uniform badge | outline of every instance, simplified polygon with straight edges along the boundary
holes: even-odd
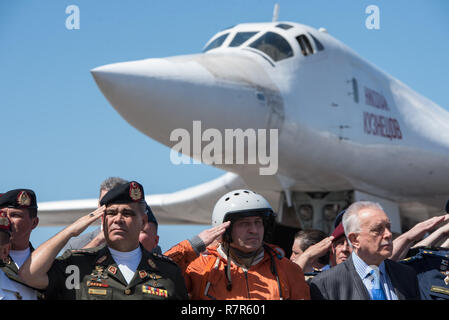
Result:
[[[142,292],[148,294],[159,296],[167,298],[168,296],[168,291],[163,289],[153,287],[148,285],[142,285]]]
[[[163,277],[154,273],[153,273],[151,274],[150,275],[150,276],[153,281],[152,280],[151,285],[155,287],[159,285],[158,284],[157,280],[162,278]]]
[[[17,203],[21,206],[30,206],[31,202],[31,198],[26,191],[22,191],[18,194],[17,199]]]
[[[109,272],[114,275],[116,274],[117,270],[117,268],[113,266],[109,266],[108,271]]]
[[[9,227],[9,222],[8,218],[4,217],[0,217],[0,226],[7,227]]]
[[[134,201],[138,201],[142,199],[142,193],[139,187],[136,183],[132,182],[130,184],[130,188],[129,192],[130,198]]]
[[[88,287],[102,287],[106,288],[110,286],[109,285],[104,283],[93,281],[87,281],[87,283],[86,283]]]
[[[140,272],[139,270],[139,277],[142,279],[146,277],[147,275],[146,271],[141,270]]]
[[[88,294],[99,295],[107,295],[107,290],[105,289],[99,289],[89,288],[88,290]]]
[[[102,277],[104,272],[104,270],[103,266],[97,266],[99,265],[95,266],[95,272],[93,274],[99,277]]]
[[[96,261],[96,264],[100,264],[106,260],[107,256],[105,255],[101,257]]]
[[[159,275],[154,273],[151,273],[150,276],[153,280],[157,280],[162,278],[163,277]]]
[[[103,266],[97,266],[99,265],[95,266],[95,270],[91,272],[91,280],[94,281],[100,282],[103,280],[101,279],[106,279],[108,278],[107,274],[104,273],[104,270]]]
[[[147,261],[149,266],[154,269],[157,269],[157,267],[153,260],[149,259]]]

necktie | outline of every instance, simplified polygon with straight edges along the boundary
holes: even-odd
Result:
[[[372,276],[372,286],[373,284],[371,291],[373,301],[374,300],[387,300],[384,292],[380,284],[380,274],[379,270],[377,266],[376,266],[369,272]]]

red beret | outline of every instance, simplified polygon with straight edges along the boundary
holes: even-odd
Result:
[[[333,242],[334,241],[335,241],[341,237],[345,235],[344,230],[342,223],[340,223],[334,230],[332,234],[332,235],[334,238]]]

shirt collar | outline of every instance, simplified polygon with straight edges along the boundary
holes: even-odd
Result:
[[[355,268],[358,274],[362,280],[366,278],[369,275],[372,268],[368,265],[353,251],[352,254],[352,258],[354,265]],[[385,264],[383,260],[379,266],[379,270],[381,274],[385,274]]]

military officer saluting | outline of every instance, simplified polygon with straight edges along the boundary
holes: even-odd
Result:
[[[27,189],[16,189],[8,191],[0,196],[0,210],[6,214],[11,222],[11,234],[9,255],[6,257],[5,262],[1,269],[11,282],[11,287],[15,287],[16,296],[18,300],[25,299],[30,300],[34,300],[41,297],[39,293],[32,289],[24,286],[18,276],[18,271],[20,267],[30,255],[33,250],[34,250],[30,242],[30,235],[39,223],[36,195],[33,190]],[[6,280],[3,282],[10,282]]]
[[[139,243],[139,235],[146,221],[144,193],[143,187],[137,182],[133,181],[113,188],[104,196],[100,203],[101,207],[88,215],[82,217],[36,249],[19,270],[19,276],[24,282],[33,287],[44,290],[48,299],[113,299],[132,299],[136,300],[145,299],[188,299],[187,292],[179,266],[166,257],[148,252]],[[104,214],[103,229],[106,241],[105,245],[90,249],[72,251],[68,250],[60,257],[55,259],[57,254],[64,246],[70,238],[78,235]]]
[[[26,287],[19,283],[9,278],[1,268],[0,269],[0,300],[20,300],[25,299],[27,300],[36,299],[36,294],[34,290]],[[9,256],[10,244],[12,229],[11,223],[5,211],[0,210],[0,267],[6,267],[4,266],[12,262]]]

